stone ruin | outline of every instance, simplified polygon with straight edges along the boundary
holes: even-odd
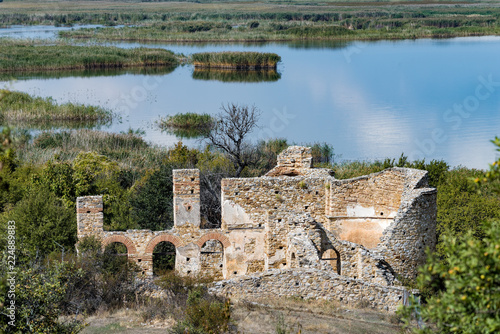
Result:
[[[144,276],[153,276],[153,250],[161,242],[169,242],[175,246],[175,271],[182,275],[209,274],[217,280],[209,287],[212,292],[245,299],[285,296],[332,299],[348,304],[362,302],[373,307],[394,311],[409,294],[400,284],[398,278],[415,278],[419,266],[426,262],[425,248],[435,248],[436,208],[436,189],[428,187],[427,171],[405,168],[390,168],[381,172],[345,180],[336,180],[329,169],[313,168],[311,148],[291,146],[278,156],[278,165],[262,177],[223,179],[221,186],[222,219],[220,228],[206,229],[201,226],[200,209],[200,186],[199,171],[195,169],[173,170],[174,226],[171,230],[157,231],[145,230],[107,231],[103,230],[103,204],[101,196],[78,197],[77,202],[78,239],[92,235],[101,239],[103,247],[115,242],[122,243],[127,247],[128,258],[140,267]]]

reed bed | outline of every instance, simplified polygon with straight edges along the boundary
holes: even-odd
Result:
[[[423,38],[488,35],[500,35],[500,5],[450,6],[431,5],[423,3],[414,3],[410,6],[381,6],[375,3],[355,4],[343,7],[317,6],[306,7],[299,13],[294,5],[289,5],[278,8],[268,7],[266,11],[255,8],[251,11],[244,4],[240,4],[240,11],[224,12],[209,10],[202,12],[192,12],[192,6],[185,4],[186,12],[170,13],[168,18],[139,23],[139,25],[120,28],[86,29],[60,32],[60,36],[71,38],[91,38],[99,40],[130,40],[168,42],[194,42],[215,41],[219,42],[252,41],[336,40],[365,40]]]
[[[281,57],[274,53],[246,52],[206,52],[204,53],[196,53],[191,56],[191,60],[196,68],[210,68],[258,70],[261,69],[274,69],[277,67],[277,63],[281,61]]]
[[[214,119],[211,115],[207,114],[200,114],[188,112],[186,113],[180,113],[161,119],[157,122],[158,126],[162,129],[169,128],[181,128],[185,129],[202,128],[211,128],[214,123]]]
[[[139,136],[133,133],[112,133],[94,130],[80,129],[81,130],[57,131],[47,131],[43,132],[33,139],[29,144],[25,145],[16,151],[18,158],[29,163],[36,165],[43,164],[52,159],[56,154],[63,161],[72,161],[81,151],[92,151],[104,155],[116,161],[123,168],[134,170],[142,170],[146,168],[155,168],[161,166],[167,154],[167,148],[151,145]]]
[[[58,104],[52,98],[32,97],[29,94],[1,89],[0,92],[0,117],[3,123],[27,123],[36,124],[61,121],[82,123],[83,122],[91,122],[95,125],[102,125],[111,122],[113,115],[112,111],[96,106],[90,106],[72,103]]]
[[[251,71],[247,70],[240,70],[210,69],[195,69],[192,74],[193,79],[200,80],[212,80],[224,82],[273,82],[277,81],[281,78],[281,74],[275,70],[255,70]]]
[[[161,49],[140,48],[130,49],[123,49],[115,47],[103,46],[77,46],[59,43],[55,45],[40,45],[33,42],[5,40],[0,40],[0,72],[19,72],[38,71],[71,70],[117,69],[137,67],[168,67],[178,64],[178,60],[172,51]]]

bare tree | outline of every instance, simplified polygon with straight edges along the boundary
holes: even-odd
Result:
[[[221,112],[212,130],[206,137],[206,138],[212,146],[225,152],[233,163],[236,171],[235,176],[239,178],[244,168],[255,163],[258,159],[258,157],[255,146],[248,142],[247,136],[256,128],[261,112],[254,106],[241,106],[231,103],[221,107]]]

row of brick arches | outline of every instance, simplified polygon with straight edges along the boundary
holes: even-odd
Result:
[[[173,244],[176,248],[184,246],[184,245],[181,239],[173,235],[167,234],[163,234],[156,236],[148,242],[145,251],[145,255],[149,255],[152,254],[155,247],[158,243],[163,242],[169,242]],[[135,246],[132,240],[126,236],[120,235],[113,235],[103,240],[102,242],[103,248],[111,244],[116,242],[124,244],[126,246],[128,255],[131,256],[137,255],[137,251]],[[230,247],[230,242],[227,237],[219,233],[212,232],[202,236],[195,244],[201,249],[206,242],[210,240],[215,240],[220,241],[224,248]]]
[[[136,261],[143,269],[143,274],[147,272],[157,274],[156,270],[169,270],[173,269],[171,265],[176,263],[176,249],[187,245],[180,237],[164,233],[154,237],[148,241],[144,249],[144,253],[139,253],[137,249],[140,245],[135,245],[131,238],[124,235],[113,235],[106,238],[101,242],[104,248],[117,243],[124,245],[126,248],[126,254],[121,253]],[[203,273],[211,275],[215,278],[222,278],[224,250],[230,246],[230,240],[225,236],[216,232],[211,232],[202,236],[193,243],[198,246],[200,251],[199,256],[200,269]],[[166,264],[168,268],[162,267],[161,263]],[[161,257],[163,256],[170,257],[170,260]]]

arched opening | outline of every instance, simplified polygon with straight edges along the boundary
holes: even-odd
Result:
[[[341,262],[340,255],[338,251],[332,248],[329,248],[323,252],[322,257],[321,255],[321,260],[325,261],[330,264],[330,265],[335,272],[340,275],[341,273]]]
[[[223,245],[220,241],[213,239],[206,241],[201,248],[201,256],[200,260],[201,268],[201,273],[204,275],[210,276],[217,280],[222,279],[223,277],[223,267],[224,249]]]
[[[168,272],[175,270],[176,250],[174,244],[168,241],[161,241],[155,245],[152,255],[153,265],[153,275],[159,276]]]
[[[106,245],[104,249],[103,260],[103,266],[106,271],[111,272],[117,272],[121,271],[125,267],[127,267],[129,262],[128,259],[128,251],[126,246],[123,242],[115,241],[117,242],[112,242]]]

